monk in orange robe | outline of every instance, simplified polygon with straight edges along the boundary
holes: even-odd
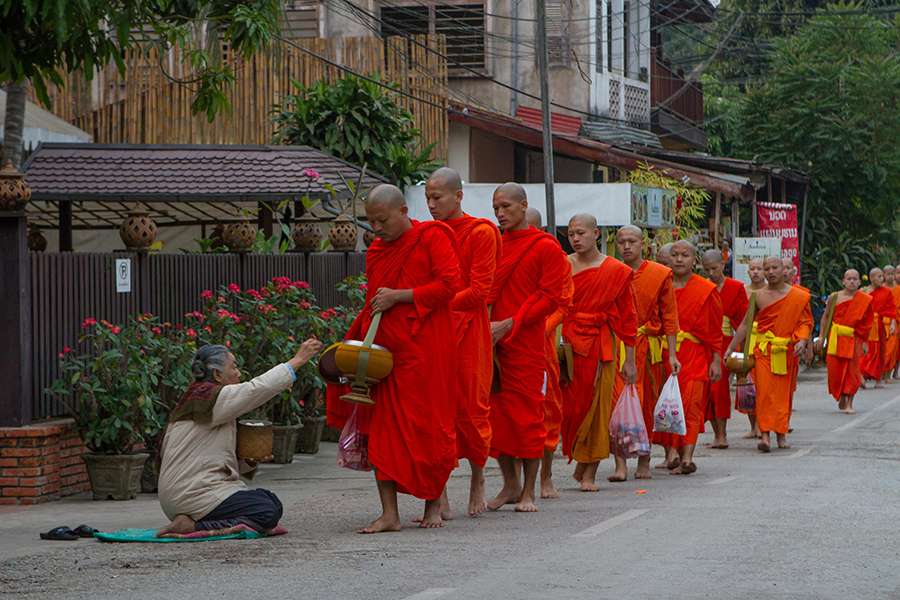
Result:
[[[554,499],[560,496],[553,482],[552,467],[556,450],[559,444],[562,421],[562,398],[560,386],[560,366],[558,349],[561,342],[561,327],[563,319],[571,305],[574,288],[570,267],[564,284],[562,304],[546,321],[545,332],[545,354],[547,378],[544,403],[544,422],[546,433],[545,448],[541,463],[540,476],[540,498],[545,499]],[[529,207],[526,212],[526,220],[531,227],[543,230],[542,216],[535,208]]]
[[[883,377],[884,380],[889,380],[893,378],[893,374],[898,360],[898,354],[900,354],[900,329],[895,322],[894,327],[894,333],[887,337],[886,344]],[[895,277],[895,268],[891,265],[886,265],[883,269],[885,280],[885,287],[895,296],[896,292]],[[897,303],[895,301],[895,309]]]
[[[839,410],[846,414],[854,414],[853,401],[862,381],[860,362],[869,332],[873,324],[872,298],[860,290],[860,277],[858,271],[851,269],[846,271],[843,277],[843,288],[829,297],[820,324],[820,336],[816,342],[816,352],[821,354],[825,341],[824,335],[828,330],[826,359],[829,392],[838,403]],[[833,313],[829,322],[829,312]]]
[[[868,352],[862,360],[861,368],[864,378],[875,381],[875,387],[883,387],[881,380],[885,370],[885,360],[887,340],[889,336],[894,334],[896,330],[897,308],[895,304],[892,292],[884,286],[885,279],[882,269],[876,267],[870,270],[869,277],[872,288],[870,294],[873,299],[872,307],[874,312],[873,327],[870,333],[868,343]]]
[[[745,291],[748,298],[755,292],[765,288],[767,284],[765,278],[762,258],[752,258],[748,264],[748,276],[750,280],[749,284],[745,285]],[[760,434],[756,422],[755,410],[747,414],[748,419],[750,426],[750,430],[741,437],[744,439],[752,439],[759,438]],[[748,377],[752,382],[752,372]],[[727,359],[727,355],[723,358]]]
[[[789,427],[792,387],[787,354],[792,353],[796,356],[802,355],[812,328],[812,317],[809,304],[809,294],[785,282],[784,277],[784,266],[780,258],[770,257],[764,260],[764,269],[767,285],[765,289],[755,292],[757,311],[755,322],[757,331],[753,339],[755,364],[753,378],[756,388],[756,404],[757,422],[762,436],[757,448],[762,452],[770,452],[770,432],[775,431],[779,448],[789,448],[787,437]],[[729,353],[739,346],[753,326],[745,319],[728,348]]]
[[[900,318],[900,265],[896,265],[894,270],[895,272],[895,283],[892,289],[892,293],[894,297],[895,305],[899,320]],[[898,347],[897,360],[894,367],[893,376],[894,379],[900,379],[900,322],[898,322],[897,330],[895,334],[898,340]]]
[[[535,485],[541,459],[545,451],[544,396],[547,375],[544,348],[546,320],[563,304],[563,289],[567,271],[565,256],[559,243],[554,237],[529,226],[524,218],[528,204],[524,188],[514,182],[499,186],[493,196],[493,208],[503,234],[502,251],[489,301],[492,308],[491,325],[499,374],[499,390],[491,394],[491,414],[492,439],[490,454],[497,459],[504,478],[503,489],[488,504],[488,509],[495,510],[508,503],[513,503],[517,512],[536,512]],[[524,472],[524,485],[520,484],[516,459],[521,459]]]
[[[676,351],[681,367],[678,378],[682,398],[686,430],[680,450],[680,464],[670,473],[688,475],[696,472],[697,466],[692,460],[698,436],[702,429],[705,418],[710,384],[718,381],[721,376],[722,321],[723,315],[722,306],[715,284],[693,273],[697,257],[695,247],[689,241],[679,240],[674,243],[671,252],[674,289],[678,310],[680,330],[677,336]]]
[[[368,220],[377,237],[368,251],[366,265],[368,289],[365,306],[349,329],[346,339],[363,340],[376,313],[382,315],[374,342],[389,349],[393,356],[393,368],[390,374],[372,389],[373,406],[355,405],[339,400],[340,386],[329,386],[327,413],[329,426],[341,429],[356,409],[359,431],[368,437],[368,459],[374,468],[383,513],[360,533],[396,532],[402,527],[396,498],[399,491],[427,500],[421,527],[442,527],[439,499],[456,461],[456,387],[447,384],[456,378],[456,345],[446,343],[454,338],[455,327],[450,305],[459,287],[460,276],[455,237],[449,226],[439,222],[411,222],[402,192],[393,185],[379,185],[369,192],[365,207]]]
[[[463,191],[461,178],[455,170],[445,167],[435,171],[427,181],[425,196],[430,213],[435,220],[444,222],[452,228],[456,236],[459,252],[462,286],[451,302],[458,350],[457,368],[458,396],[456,423],[457,457],[469,461],[471,473],[468,513],[473,518],[486,510],[484,469],[489,453],[491,437],[490,410],[493,347],[487,305],[487,299],[492,287],[501,242],[499,229],[490,221],[466,215],[462,209]],[[445,492],[442,496],[442,519],[450,518],[449,503]]]
[[[670,353],[664,362],[664,347],[675,347],[679,326],[671,269],[660,264],[643,258],[643,233],[640,228],[629,225],[620,228],[616,234],[616,245],[623,262],[633,270],[632,282],[638,327],[635,349],[636,385],[641,402],[645,425],[649,436],[653,437],[654,409],[661,389],[669,373],[679,374],[680,366],[675,352]],[[649,456],[639,457],[634,479],[651,479]],[[615,456],[617,481],[627,478],[627,464],[625,459]],[[613,398],[617,400],[626,385],[621,370],[617,374]],[[620,343],[620,353],[623,347]]]
[[[562,385],[563,399],[563,450],[568,459],[577,461],[574,477],[583,491],[599,491],[595,481],[599,463],[610,454],[609,420],[612,412],[614,387],[617,368],[618,340],[624,345],[623,377],[628,385],[636,382],[634,351],[637,332],[637,317],[632,286],[633,270],[614,258],[603,255],[596,246],[600,233],[595,217],[583,214],[572,217],[568,226],[568,239],[575,252],[568,257],[572,267],[575,290],[572,309],[563,322],[563,337],[572,347],[574,358],[574,380]]]
[[[723,342],[719,350],[722,356],[721,370],[722,375],[718,382],[710,385],[706,419],[711,422],[715,435],[711,448],[728,449],[727,421],[731,416],[731,397],[729,375],[724,360],[724,353],[733,338],[734,327],[738,326],[743,320],[749,304],[744,285],[739,281],[725,276],[721,252],[717,250],[709,250],[703,253],[701,261],[702,267],[711,282],[715,284],[720,297],[723,310],[722,330]]]

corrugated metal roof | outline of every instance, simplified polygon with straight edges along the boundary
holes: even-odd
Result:
[[[23,141],[26,148],[32,148],[43,142],[80,142],[84,143],[91,142],[91,136],[86,132],[78,128],[37,105],[31,102],[26,103],[23,137]],[[5,114],[6,108],[6,92],[0,89],[0,115]],[[4,123],[0,119],[0,139],[4,134],[3,128]]]
[[[618,123],[601,121],[585,121],[582,125],[581,132],[582,136],[598,141],[613,144],[632,144],[652,148],[662,148],[659,137],[652,132]]]

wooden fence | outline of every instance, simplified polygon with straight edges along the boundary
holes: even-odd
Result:
[[[185,313],[201,308],[200,292],[233,282],[245,289],[258,287],[279,275],[309,281],[321,307],[337,306],[345,301],[335,289],[335,285],[347,276],[362,273],[365,268],[365,255],[361,253],[327,253],[272,255],[232,254],[198,255],[175,255],[59,253],[33,253],[31,257],[32,279],[32,301],[33,411],[35,419],[62,415],[65,411],[61,403],[43,392],[59,376],[58,354],[64,346],[75,347],[83,319],[88,316],[122,324],[131,315],[148,312],[174,323],[181,322]],[[131,258],[131,293],[116,292],[114,267],[116,258]]]
[[[227,55],[222,58],[234,69],[235,81],[227,90],[230,107],[210,123],[204,114],[194,115],[191,110],[195,86],[176,83],[172,79],[191,79],[186,57],[176,48],[161,53],[156,46],[148,46],[127,56],[125,74],[108,64],[90,81],[78,73],[69,75],[65,87],[51,89],[51,111],[89,133],[96,143],[119,143],[268,144],[272,137],[271,109],[287,94],[295,92],[293,81],[305,86],[321,80],[332,81],[346,76],[347,72],[284,42],[278,42],[269,52],[256,54],[249,59]],[[445,41],[442,35],[414,36],[419,44],[409,44],[405,38],[362,37],[298,39],[291,42],[354,72],[392,84],[399,92],[393,94],[395,100],[413,114],[415,124],[422,132],[422,145],[435,144],[434,158],[445,161],[447,154],[448,122],[447,111],[447,73]]]

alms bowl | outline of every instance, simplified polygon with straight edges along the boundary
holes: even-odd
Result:
[[[356,377],[359,364],[362,354],[368,354],[368,359],[365,372],[366,379],[379,382],[389,375],[393,367],[393,360],[392,353],[384,347],[374,344],[366,348],[363,342],[355,340],[346,340],[338,343],[335,352],[335,363],[341,374],[352,382]]]

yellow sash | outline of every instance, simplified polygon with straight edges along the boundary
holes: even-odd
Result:
[[[838,347],[838,337],[852,337],[856,334],[854,328],[848,326],[835,323],[832,323],[828,341],[827,354],[830,355],[837,355]]]
[[[683,341],[688,340],[694,343],[702,344],[701,340],[695,336],[688,332],[684,331],[679,331],[676,337],[676,352],[679,351]]]
[[[771,364],[771,370],[773,374],[783,375],[787,374],[787,353],[791,339],[787,338],[775,336],[771,331],[767,331],[764,335],[757,339],[757,343],[762,352],[770,354]]]
[[[651,364],[657,364],[662,362],[662,356],[663,348],[666,344],[664,336],[657,336],[647,335],[648,330],[645,324],[638,328],[637,333],[640,336],[646,336],[649,347],[649,355],[651,360]],[[625,356],[625,347],[624,342],[619,341],[619,351],[618,368],[620,372],[624,364]]]
[[[734,332],[730,319],[726,316],[723,316],[722,327],[722,332],[724,336],[733,336]]]

